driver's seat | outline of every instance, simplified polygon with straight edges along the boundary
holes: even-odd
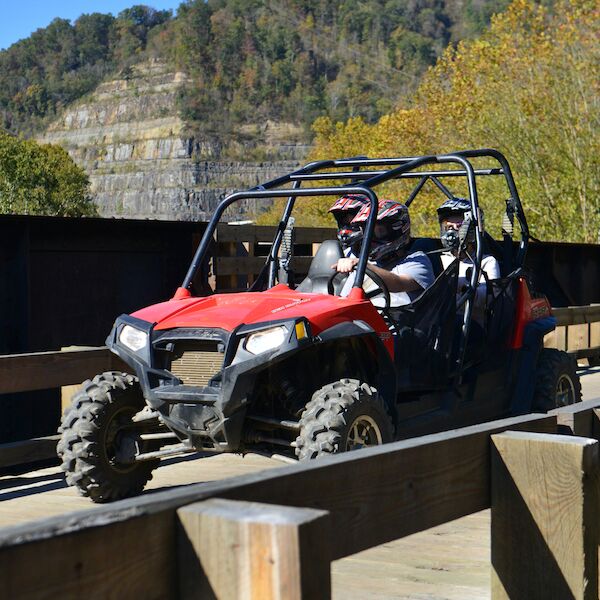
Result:
[[[337,240],[325,240],[321,244],[312,260],[307,276],[299,285],[295,290],[303,293],[338,294],[341,290],[344,278],[337,278],[341,280],[334,283],[334,279],[338,274],[332,267],[343,255],[341,247]]]

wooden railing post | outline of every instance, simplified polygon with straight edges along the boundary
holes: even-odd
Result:
[[[329,513],[325,511],[219,499],[213,499],[180,508],[177,512],[179,521],[178,541],[179,597],[184,599],[257,600],[269,598],[273,600],[328,599],[331,593],[330,565],[331,561]]]
[[[492,514],[491,535],[492,557],[492,600],[509,599],[598,599],[598,476],[600,465],[598,442],[587,438],[518,432],[508,432],[492,436]]]

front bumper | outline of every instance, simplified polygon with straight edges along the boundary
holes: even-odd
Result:
[[[283,345],[273,350],[254,355],[245,350],[241,342],[248,333],[282,322],[272,322],[258,326],[239,327],[232,332],[216,329],[203,328],[184,330],[154,331],[152,324],[123,314],[116,322],[107,340],[108,347],[134,370],[139,380],[146,403],[154,410],[159,412],[161,421],[177,434],[182,441],[186,440],[199,450],[222,452],[235,452],[241,449],[246,415],[258,373],[289,357],[291,353],[314,343],[311,336],[298,340],[295,335],[295,322],[289,322],[290,336]],[[223,352],[223,368],[213,375],[206,386],[186,385],[168,369],[168,343],[182,341],[216,341]],[[140,352],[133,352],[119,343],[119,333],[126,324],[147,332],[150,342],[149,346]]]

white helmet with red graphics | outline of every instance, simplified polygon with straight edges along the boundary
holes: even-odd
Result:
[[[410,243],[410,219],[408,208],[403,204],[397,201],[381,199],[378,204],[377,224],[385,225],[383,232],[380,227],[376,227],[371,246],[370,259],[376,261],[380,261],[396,253]],[[352,224],[358,224],[364,227],[370,213],[370,204],[366,204],[353,219]]]
[[[362,231],[358,225],[352,224],[352,220],[363,207],[368,204],[369,200],[366,195],[358,194],[348,194],[337,199],[330,208],[328,212],[332,213],[336,220],[338,227],[338,232],[337,236],[344,249],[359,244],[362,239]]]

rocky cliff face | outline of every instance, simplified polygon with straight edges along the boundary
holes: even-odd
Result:
[[[109,217],[185,220],[207,220],[221,198],[233,191],[247,188],[278,176],[298,166],[309,149],[300,142],[302,131],[293,125],[268,123],[261,125],[248,125],[246,133],[259,134],[264,152],[281,159],[274,162],[244,161],[244,146],[235,149],[242,160],[225,160],[218,158],[220,151],[209,142],[186,135],[184,122],[177,116],[176,97],[179,87],[185,84],[186,74],[172,72],[162,63],[154,61],[133,67],[119,79],[103,83],[92,94],[65,111],[38,140],[62,145],[89,175],[94,199],[102,216]],[[258,209],[251,201],[241,205],[236,204],[229,218],[245,219]]]

